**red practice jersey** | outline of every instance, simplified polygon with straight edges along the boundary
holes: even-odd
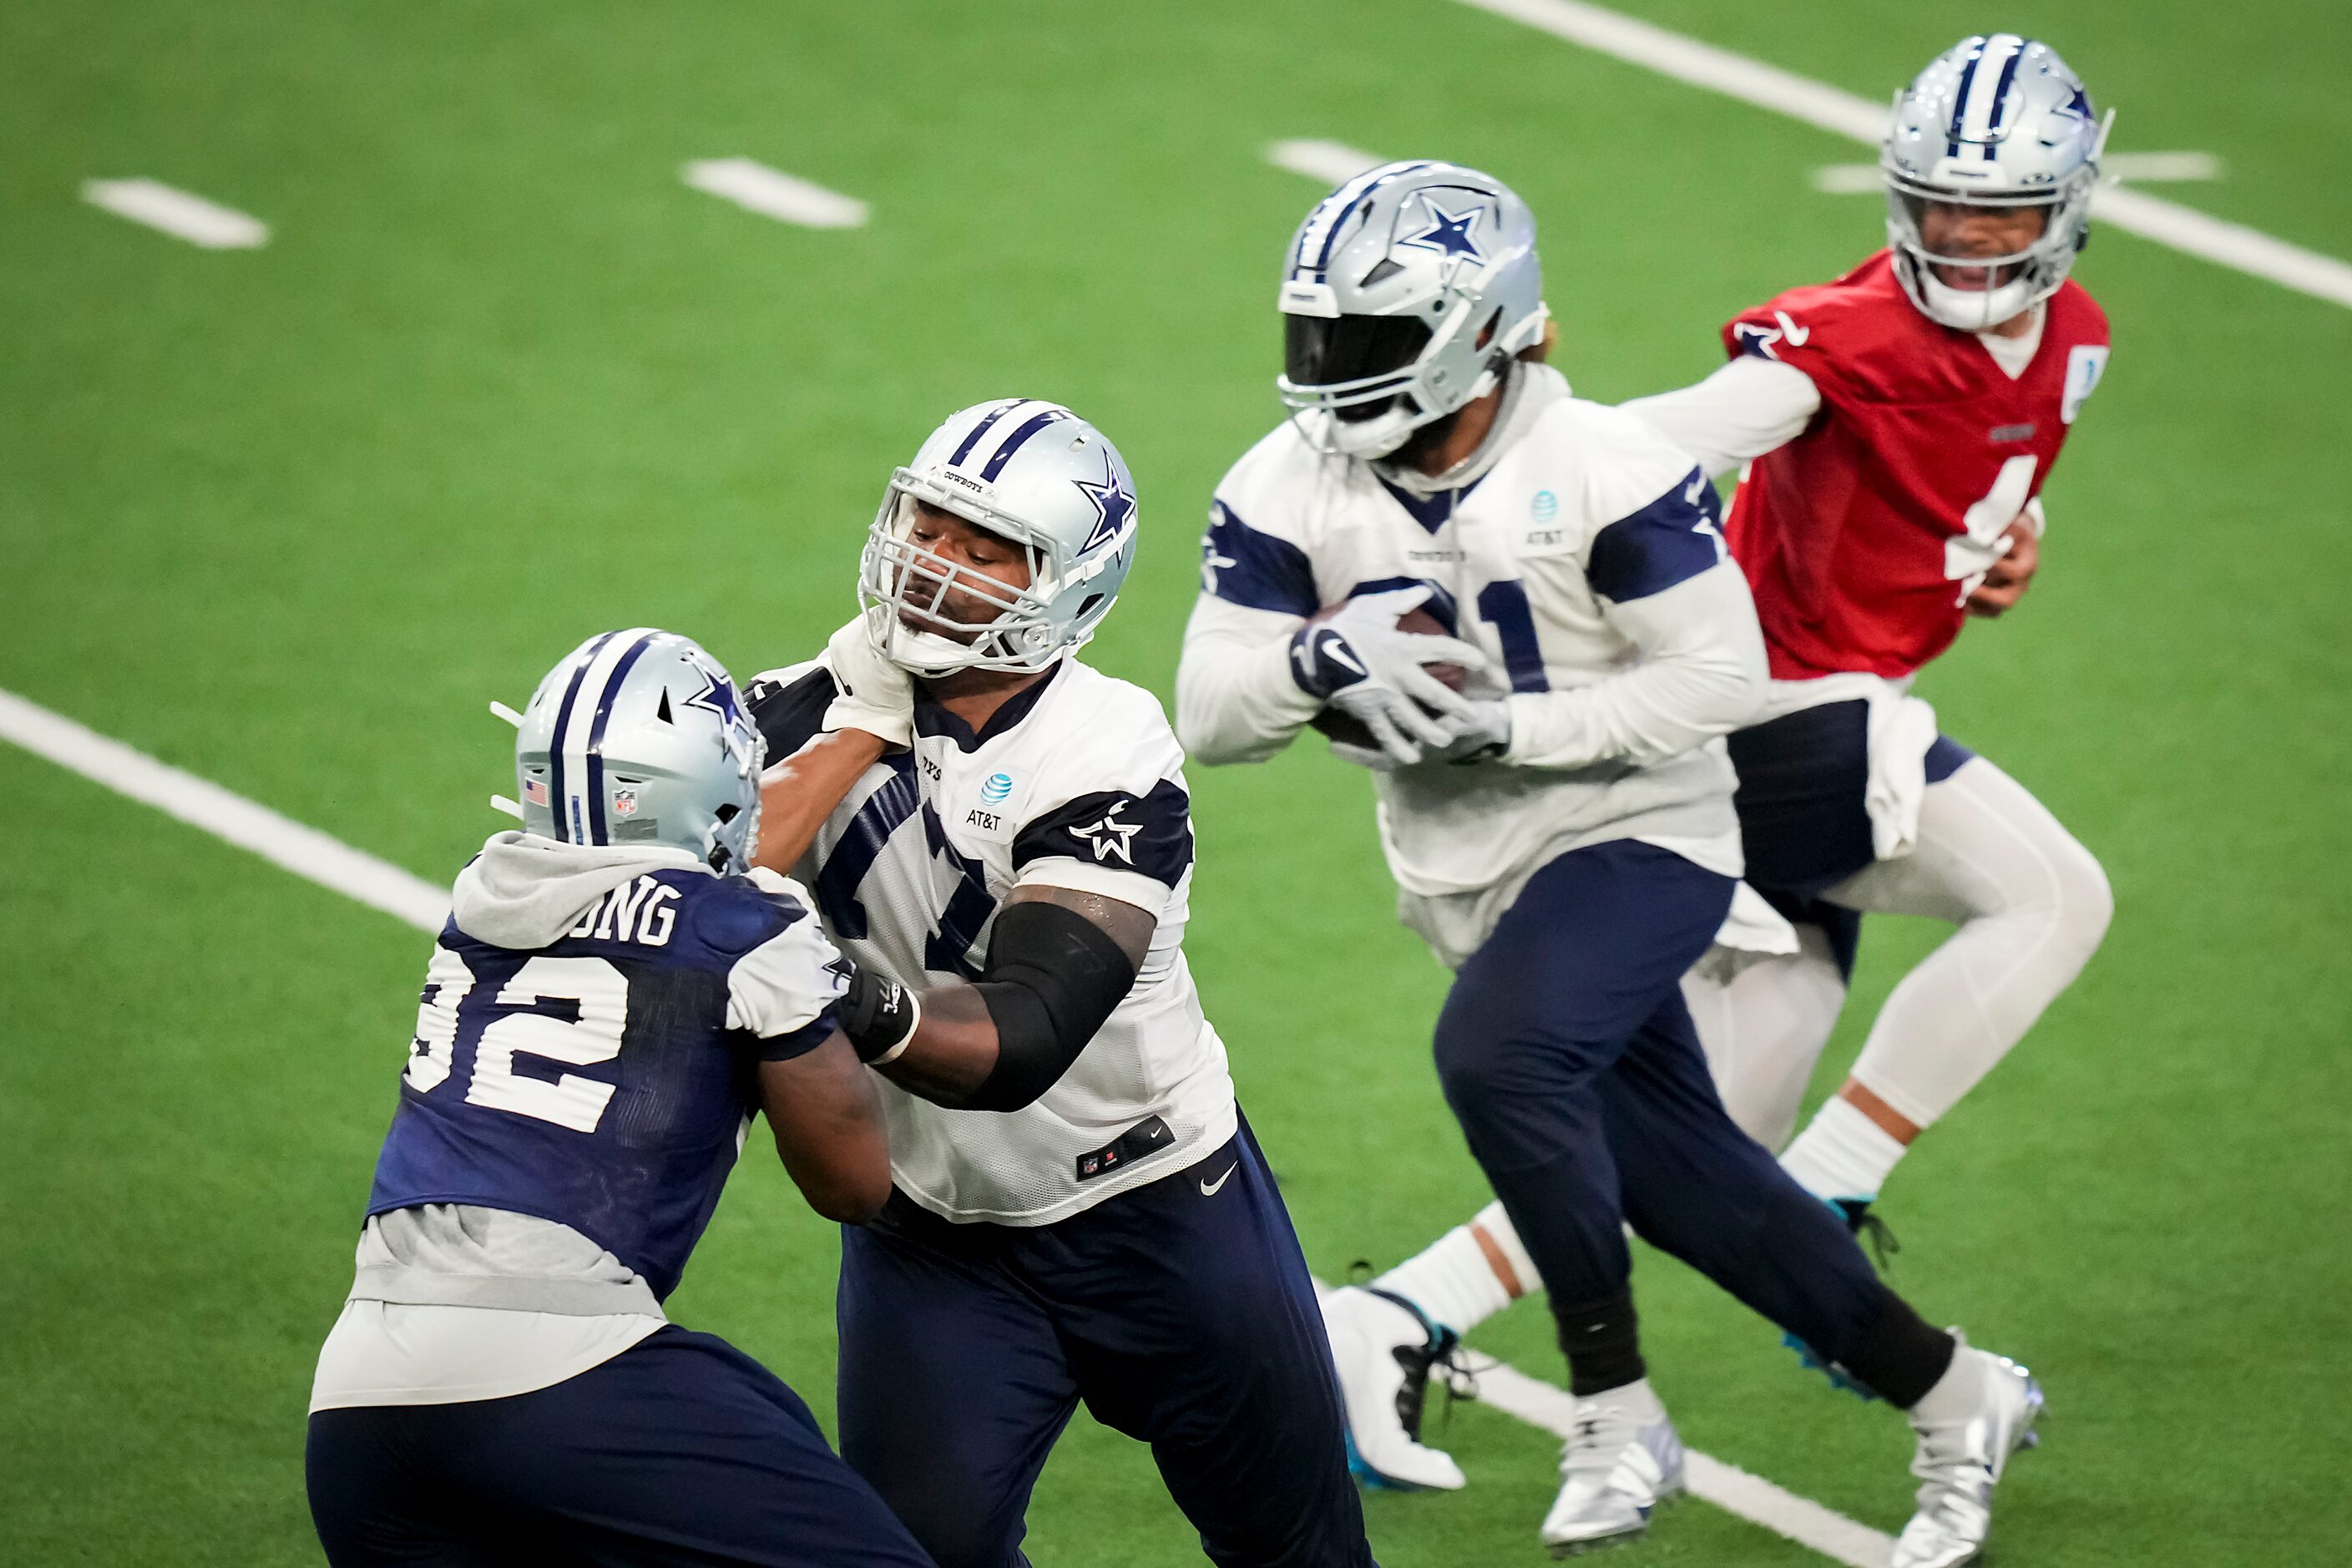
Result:
[[[1820,393],[1821,409],[1801,437],[1753,461],[1739,485],[1727,527],[1729,544],[1751,584],[1775,679],[1800,679],[1843,670],[1905,678],[1948,647],[1963,626],[1962,602],[1993,560],[2000,534],[2041,488],[2108,355],[2108,321],[2088,293],[2070,280],[2048,300],[2040,348],[2021,376],[2011,381],[1975,335],[1936,324],[1908,300],[1884,250],[1833,283],[1794,289],[1727,323],[1723,336],[1728,353],[1776,359],[1805,373]]]

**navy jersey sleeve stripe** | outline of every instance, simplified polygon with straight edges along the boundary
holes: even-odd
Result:
[[[1718,497],[1696,467],[1683,480],[1649,505],[1602,528],[1594,538],[1588,563],[1587,577],[1595,594],[1620,604],[1653,595],[1708,570],[1727,557],[1719,528],[1721,510]]]
[[[1139,872],[1173,889],[1193,861],[1193,839],[1189,822],[1189,796],[1179,784],[1163,779],[1141,798],[1127,792],[1101,792],[1082,795],[1024,826],[1011,849],[1014,869],[1042,858],[1071,858],[1093,865]]]
[[[745,1031],[735,1031],[736,1036],[758,1060],[763,1062],[781,1062],[793,1059],[817,1048],[838,1030],[837,1007],[829,1004],[806,1025],[785,1033],[762,1038]]]
[[[838,692],[831,673],[820,666],[788,684],[757,681],[746,696],[749,713],[765,739],[767,760],[773,762],[795,753],[821,731],[824,714]]]
[[[1252,528],[1222,501],[1213,502],[1208,530],[1202,541],[1204,591],[1221,599],[1244,606],[1307,617],[1321,607],[1308,558],[1296,544]]]

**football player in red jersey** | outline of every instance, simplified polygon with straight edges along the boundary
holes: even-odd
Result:
[[[1889,996],[1847,1081],[1784,1152],[1784,1166],[1858,1226],[1905,1149],[1990,1071],[2082,969],[2105,932],[2112,900],[2099,864],[2027,790],[1998,767],[1937,733],[1932,711],[1908,690],[1917,671],[1954,641],[1969,616],[1996,617],[2018,603],[2040,562],[2042,485],[2109,356],[2106,318],[2067,271],[2083,244],[2105,132],[2080,80],[2045,43],[2002,34],[1968,38],[1932,62],[1898,100],[1882,159],[1889,197],[1888,247],[1835,282],[1793,289],[1732,320],[1722,333],[1730,363],[1697,385],[1631,404],[1717,471],[1745,462],[1727,534],[1756,595],[1774,681],[1762,721],[1731,738],[1749,884],[1794,925],[1796,950],[1763,957],[1722,947],[1687,984],[1727,1103],[1756,1137],[1779,1146],[1842,1004],[1862,912],[1930,915],[1958,927]]]

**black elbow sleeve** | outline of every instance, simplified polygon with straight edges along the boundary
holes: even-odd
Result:
[[[963,1103],[968,1109],[1014,1111],[1034,1101],[1064,1075],[1131,988],[1137,968],[1104,930],[1071,910],[1051,903],[1025,901],[1010,904],[998,914],[991,940],[989,967],[974,988],[982,997],[997,1033],[998,1058],[989,1076]]]

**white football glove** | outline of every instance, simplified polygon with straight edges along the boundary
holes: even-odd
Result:
[[[1463,713],[1469,702],[1422,667],[1429,663],[1454,663],[1472,670],[1485,669],[1488,661],[1479,649],[1456,638],[1401,631],[1397,620],[1429,599],[1432,589],[1423,584],[1352,598],[1327,619],[1301,627],[1290,645],[1294,677],[1302,689],[1363,723],[1394,766],[1419,763],[1425,749],[1443,748],[1455,739],[1444,718]]]
[[[1498,699],[1462,698],[1465,712],[1442,716],[1440,721],[1454,737],[1441,745],[1422,751],[1418,765],[1440,765],[1487,760],[1507,749],[1511,732],[1508,702]],[[1396,772],[1402,764],[1386,750],[1335,741],[1328,747],[1333,756],[1376,772]]]
[[[877,605],[845,625],[830,637],[823,658],[840,690],[823,716],[822,728],[828,732],[852,728],[878,737],[887,744],[910,748],[913,736],[913,687],[910,673],[883,655],[867,627],[871,615],[892,613],[887,605]]]

